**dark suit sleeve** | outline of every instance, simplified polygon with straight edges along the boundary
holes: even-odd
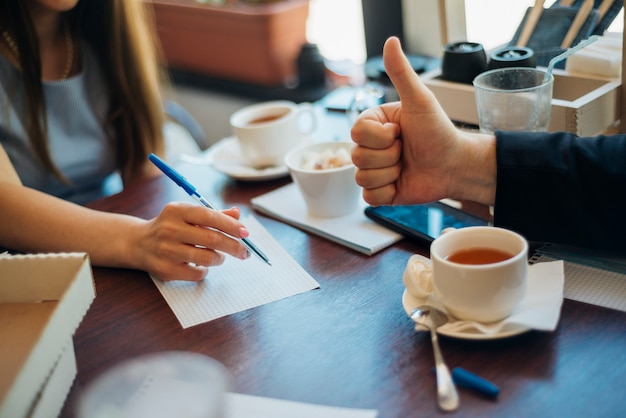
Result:
[[[518,231],[531,241],[560,243],[595,248],[626,250],[626,135],[602,136],[582,138],[570,133],[534,133],[497,131],[496,136],[497,170],[497,183],[494,213],[494,225]]]

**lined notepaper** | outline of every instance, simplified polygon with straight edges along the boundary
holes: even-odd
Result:
[[[565,282],[564,287],[564,297],[570,299],[626,312],[626,258],[607,256],[593,251],[581,250],[554,244],[547,244],[536,251],[532,259],[532,263],[564,259]]]
[[[185,328],[301,293],[320,287],[319,285],[284,249],[254,217],[250,216],[242,220],[250,232],[250,238],[268,257],[273,265],[268,265],[252,254],[249,259],[243,261],[227,255],[223,265],[210,268],[206,278],[201,282],[190,282],[180,281],[166,282],[153,278],[154,282],[183,327]]]

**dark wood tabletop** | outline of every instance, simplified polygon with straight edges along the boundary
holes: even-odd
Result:
[[[73,417],[73,407],[82,390],[101,373],[121,361],[142,354],[167,350],[182,350],[207,354],[220,362],[231,372],[233,392],[318,404],[378,410],[381,418],[426,417],[444,415],[487,417],[623,417],[626,406],[626,313],[565,299],[558,327],[554,332],[531,331],[511,338],[485,341],[474,341],[440,337],[442,352],[450,368],[460,366],[491,381],[501,389],[496,400],[461,387],[458,411],[445,414],[437,408],[433,353],[428,333],[416,333],[402,306],[402,273],[411,254],[428,254],[428,248],[405,240],[370,257],[256,213],[263,225],[297,261],[320,283],[320,288],[185,329],[181,326],[146,272],[93,267],[97,295],[74,337],[78,375],[61,416]],[[180,165],[181,171],[205,196],[221,207],[240,206],[244,214],[251,213],[249,199],[287,183],[289,178],[257,183],[238,182],[202,166]],[[170,200],[190,201],[189,197],[163,176],[129,188],[122,193],[94,203],[93,208],[151,218]]]

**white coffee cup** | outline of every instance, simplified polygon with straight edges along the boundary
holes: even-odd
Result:
[[[354,143],[345,141],[332,141],[306,145],[293,150],[287,154],[284,161],[305,202],[310,215],[321,217],[336,217],[346,215],[357,210],[360,199],[361,190],[355,180],[356,167],[351,163],[350,154]],[[331,168],[324,167],[325,156],[336,157],[341,157],[346,164]],[[321,168],[311,168],[309,163],[319,157],[322,162]]]
[[[310,103],[297,104],[293,102],[284,100],[279,100],[259,103],[244,107],[231,115],[230,122],[244,158],[253,167],[260,167],[275,166],[283,164],[283,158],[289,151],[302,144],[304,137],[316,129],[317,122],[314,110]]]
[[[403,277],[408,290],[412,293],[421,293],[422,298],[431,291],[451,315],[460,320],[470,320],[485,323],[498,321],[507,317],[525,296],[527,284],[528,254],[528,243],[521,235],[506,229],[487,226],[475,226],[446,231],[432,242],[430,249],[430,264],[418,258],[412,260],[412,271],[417,273],[418,280],[407,283],[408,279]],[[427,288],[429,277],[432,277],[432,288]],[[408,286],[420,288],[410,290]],[[423,266],[415,266],[416,262]]]

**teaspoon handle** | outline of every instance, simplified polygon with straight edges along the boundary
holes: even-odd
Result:
[[[444,361],[440,350],[436,331],[431,331],[431,337],[434,353],[436,370],[437,390],[438,402],[441,409],[445,411],[452,411],[457,409],[459,405],[459,397],[450,372]]]

